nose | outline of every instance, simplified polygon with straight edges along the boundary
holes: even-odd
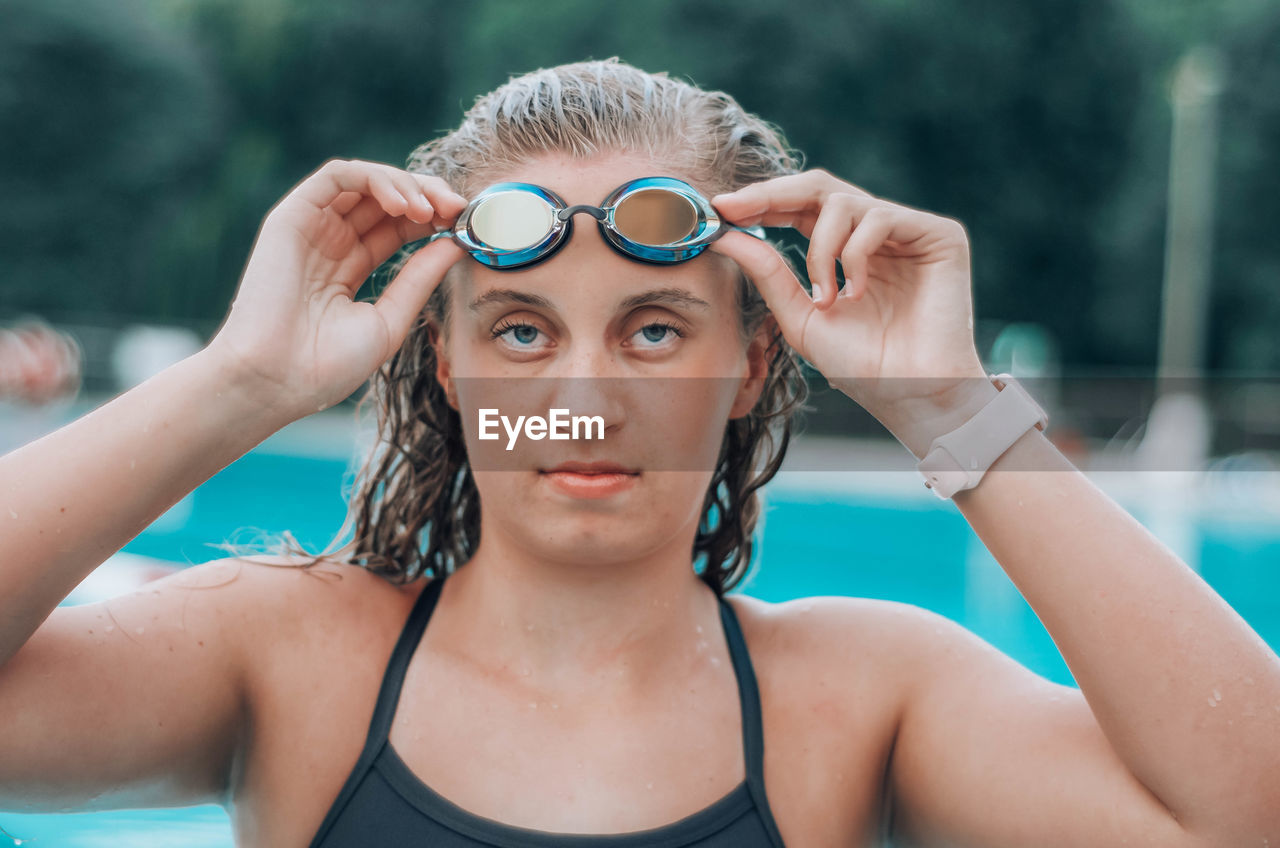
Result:
[[[599,416],[603,418],[606,432],[620,426],[626,419],[625,405],[623,401],[624,377],[618,374],[614,357],[601,346],[576,340],[561,359],[555,375],[537,378],[551,381],[548,393],[554,407],[569,409],[573,415]]]

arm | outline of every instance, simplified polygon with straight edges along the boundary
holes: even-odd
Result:
[[[1045,624],[1081,689],[1050,685],[951,624],[939,645],[921,649],[920,684],[903,717],[892,772],[899,818],[907,832],[965,834],[962,844],[1016,845],[1041,822],[1065,845],[1158,839],[1160,845],[1260,845],[1280,842],[1280,659],[1204,581],[1066,460],[1040,431],[1030,431],[996,462],[978,487],[958,493],[954,502]]]
[[[288,422],[212,351],[206,349],[178,363],[81,418],[0,458],[0,500],[5,556],[0,562],[0,592],[6,612],[0,620],[0,669],[82,579],[188,493]]]
[[[404,244],[450,222],[466,203],[439,180],[372,163],[333,161],[301,183],[267,215],[227,320],[209,347],[63,428],[0,458],[0,604],[0,806],[51,807],[184,803],[225,798],[245,719],[244,659],[239,647],[255,594],[236,579],[223,588],[185,588],[223,575],[218,565],[167,578],[121,599],[83,607],[55,609],[84,576],[191,490],[284,424],[346,398],[398,349],[442,276],[463,251],[446,241],[419,251],[375,302],[353,301],[368,274]]]
[[[1030,431],[994,464],[978,488],[956,495],[957,506],[1039,615],[1074,673],[1082,692],[1050,686],[951,627],[918,626],[903,651],[921,658],[911,672],[919,682],[903,716],[892,767],[902,821],[917,832],[981,846],[1122,843],[1241,846],[1280,841],[1280,660],[1212,589],[1067,461],[1038,430]],[[975,349],[968,237],[960,222],[885,201],[820,170],[754,184],[712,200],[737,225],[794,226],[810,238],[808,265],[815,294],[809,295],[773,248],[732,231],[710,248],[736,259],[759,288],[789,342],[835,386],[866,408],[918,457],[936,436],[966,420],[993,389]],[[846,274],[842,291],[834,275],[837,258]]]
[[[67,426],[0,458],[0,490],[6,555],[0,565],[0,587],[6,611],[0,632],[0,728],[0,807],[57,808],[78,805],[138,805],[215,800],[225,788],[242,712],[238,657],[224,626],[227,591],[194,592],[178,589],[199,575],[174,575],[124,597],[99,604],[54,609],[87,574],[183,496],[286,422],[220,359],[208,349],[177,364]]]

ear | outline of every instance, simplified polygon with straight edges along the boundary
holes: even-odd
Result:
[[[776,321],[770,313],[762,321],[747,349],[747,373],[740,386],[730,412],[730,419],[740,418],[750,413],[759,399],[763,389],[768,369],[768,355],[772,340],[777,332]]]
[[[455,411],[459,410],[455,387],[451,377],[451,365],[447,355],[444,334],[439,326],[433,320],[430,324],[431,344],[434,351],[436,366],[436,378],[444,391],[448,403]]]

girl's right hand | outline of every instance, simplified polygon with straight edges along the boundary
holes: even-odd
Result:
[[[439,177],[412,174],[388,165],[362,161],[330,160],[295,187],[266,215],[226,320],[207,348],[228,358],[228,364],[271,404],[295,419],[332,406],[350,395],[398,350],[447,270],[466,253],[449,239],[440,239],[417,251],[375,302],[357,302],[353,298],[368,276],[402,246],[451,225],[467,203]]]

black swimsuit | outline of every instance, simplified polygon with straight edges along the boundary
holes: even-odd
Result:
[[[401,848],[524,848],[528,846],[579,848],[777,848],[784,846],[766,798],[763,776],[763,738],[758,688],[748,653],[736,616],[728,603],[720,599],[721,618],[739,688],[747,778],[722,799],[674,823],[652,829],[616,834],[558,834],[511,826],[467,812],[427,787],[401,760],[388,739],[405,671],[438,599],[445,579],[435,579],[424,588],[412,609],[386,668],[364,749],[311,843],[312,848],[374,848],[385,845]]]

